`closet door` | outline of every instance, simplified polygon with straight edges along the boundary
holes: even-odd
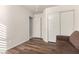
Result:
[[[56,42],[56,35],[59,35],[60,34],[60,30],[59,17],[59,13],[51,13],[53,14],[48,14],[48,41],[52,42]]]
[[[60,17],[61,25],[61,35],[71,35],[72,31],[73,33],[73,28],[74,22],[73,24],[74,16],[74,11],[72,10],[70,11],[65,11],[60,13]]]

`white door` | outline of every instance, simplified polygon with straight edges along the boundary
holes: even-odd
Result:
[[[61,35],[70,35],[73,31],[73,19],[74,15],[73,17],[74,11],[70,10],[72,11],[68,11],[62,12],[60,14],[61,28]]]
[[[56,42],[56,35],[59,35],[60,34],[60,30],[59,17],[59,13],[51,13],[53,14],[48,14],[48,41],[52,42]]]
[[[33,32],[32,37],[41,37],[41,24],[40,26],[41,19],[40,15],[35,15],[33,21]]]

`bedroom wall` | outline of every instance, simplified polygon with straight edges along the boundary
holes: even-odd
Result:
[[[32,12],[28,11],[28,10],[21,6],[7,6],[8,10],[8,16],[9,14],[8,19],[8,23],[7,36],[7,49],[13,48],[14,47],[24,42],[29,40],[29,16],[32,16]]]
[[[0,53],[5,53],[5,52],[7,49],[7,25],[8,13],[7,14],[8,10],[6,7],[7,6],[0,6]]]

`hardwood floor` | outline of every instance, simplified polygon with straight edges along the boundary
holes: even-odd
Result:
[[[55,43],[50,43],[52,42],[47,43],[45,42],[41,39],[32,39],[22,44],[11,49],[6,52],[9,54],[74,54],[79,53],[79,50],[78,50],[71,45],[68,41],[61,40],[57,40],[57,42]]]

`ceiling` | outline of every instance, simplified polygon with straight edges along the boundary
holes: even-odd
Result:
[[[49,7],[53,7],[57,5],[25,5],[24,7],[33,12],[34,13],[39,13],[43,12],[44,9]]]

